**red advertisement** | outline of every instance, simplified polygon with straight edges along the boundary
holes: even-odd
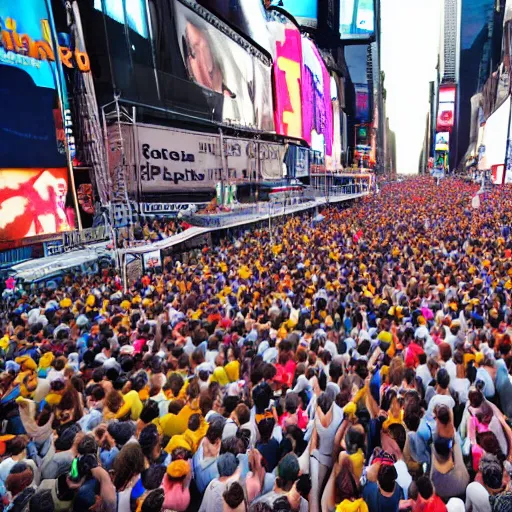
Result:
[[[456,87],[453,85],[447,85],[445,86],[441,86],[439,90],[439,104],[437,122],[437,131],[446,131],[451,129],[454,124],[454,113],[455,107]]]
[[[66,168],[59,168],[55,169],[0,169],[0,241],[15,240],[32,236],[53,234],[74,229],[74,212],[72,208],[66,208],[66,197],[68,193],[68,172]]]
[[[302,66],[302,55],[301,36],[299,31],[291,22],[283,23],[277,21],[271,24],[276,42],[276,53],[274,64],[275,108],[274,116],[276,132],[281,135],[302,138],[301,76]]]

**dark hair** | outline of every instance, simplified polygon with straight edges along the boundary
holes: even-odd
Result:
[[[427,500],[434,494],[434,490],[431,480],[426,476],[421,476],[416,483],[418,492],[423,499]]]
[[[444,368],[440,368],[437,373],[436,376],[436,380],[438,385],[443,389],[447,389],[449,385],[450,381],[450,377],[446,369]]]
[[[235,509],[243,502],[245,498],[244,491],[241,485],[237,482],[233,482],[227,487],[223,494],[223,498],[226,503],[230,508]]]
[[[345,436],[345,440],[347,451],[347,453],[352,454],[356,453],[360,449],[364,449],[365,438],[365,434],[359,428],[352,426],[350,426]]]
[[[85,435],[80,441],[77,448],[79,455],[94,454],[98,451],[98,445],[95,439],[92,435]]]
[[[155,401],[150,399],[144,406],[141,412],[140,417],[141,421],[147,424],[151,422],[155,419],[159,417],[159,404]]]
[[[396,423],[389,425],[388,430],[391,436],[395,441],[402,452],[403,452],[405,446],[407,434],[403,425]]]
[[[270,387],[267,383],[261,383],[254,388],[252,394],[253,401],[256,409],[256,413],[261,414],[267,409],[270,403],[272,396],[272,391]]]
[[[207,432],[206,437],[211,444],[213,444],[222,438],[222,436],[224,425],[224,419],[220,418],[214,418],[209,424]]]
[[[162,488],[158,488],[151,491],[145,498],[141,508],[141,512],[152,512],[162,510],[165,498],[164,490]]]
[[[379,484],[381,488],[384,492],[393,492],[395,487],[395,483],[397,478],[397,472],[394,465],[382,465],[379,469],[377,479]]]
[[[102,386],[98,384],[96,384],[92,386],[92,388],[90,392],[90,396],[96,401],[100,401],[104,399],[105,397],[105,392]]]
[[[324,392],[319,397],[317,401],[317,404],[320,408],[324,414],[327,414],[333,403],[333,399],[328,394]]]
[[[43,490],[34,494],[30,500],[29,505],[29,512],[55,512],[55,505],[52,496],[51,490]]]
[[[235,409],[235,413],[237,417],[240,424],[240,425],[244,425],[250,421],[250,411],[249,407],[245,404],[243,403],[239,403]]]
[[[155,425],[151,423],[142,429],[139,438],[139,443],[141,447],[143,453],[146,458],[151,462],[153,461],[153,452],[158,443],[159,439],[158,429]]]
[[[275,422],[274,418],[264,418],[258,423],[257,427],[261,437],[261,441],[267,443],[270,439],[272,435],[273,430],[275,426]]]
[[[479,408],[483,401],[484,401],[484,397],[481,391],[480,390],[474,389],[469,392],[468,397],[471,407],[475,408]]]
[[[225,417],[229,417],[232,412],[234,411],[238,404],[240,400],[241,399],[237,396],[229,396],[229,395],[224,397],[223,402],[224,413]]]
[[[166,473],[166,467],[162,465],[154,464],[156,465],[151,465],[148,469],[143,472],[141,476],[143,485],[145,489],[150,490],[157,489],[161,485],[163,478]]]
[[[113,466],[114,476],[113,481],[114,485],[118,491],[123,490],[133,476],[141,473],[144,469],[145,461],[144,454],[141,447],[138,443],[127,443],[120,451],[114,461]]]
[[[441,405],[436,406],[435,411],[434,411],[437,419],[439,420],[441,424],[446,425],[450,422],[451,417],[450,414],[450,409],[445,405],[441,404]]]
[[[27,436],[23,435],[19,435],[15,437],[15,438],[8,442],[7,449],[10,454],[16,456],[23,452],[26,448],[28,444],[28,440]]]
[[[285,402],[285,408],[288,413],[293,414],[297,411],[297,409],[299,406],[299,397],[297,393],[295,393],[291,392],[286,395]]]

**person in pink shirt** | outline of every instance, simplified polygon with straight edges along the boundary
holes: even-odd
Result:
[[[163,508],[180,512],[186,511],[190,503],[190,492],[189,487],[191,476],[190,463],[184,460],[179,459],[171,462],[167,468],[167,472],[162,481],[162,487],[165,495]]]

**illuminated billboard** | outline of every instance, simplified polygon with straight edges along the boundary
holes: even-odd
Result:
[[[369,93],[369,89],[368,84],[354,84],[356,99],[356,120],[360,122],[368,122],[370,119]]]
[[[313,28],[317,28],[318,8],[318,0],[271,0],[270,5],[280,7],[290,13],[296,20],[299,24],[305,27]]]
[[[74,228],[74,212],[72,208],[66,208],[66,197],[68,193],[68,173],[67,168],[47,169],[0,169],[0,242],[14,240],[37,235],[46,235],[70,230]]]
[[[448,151],[449,149],[449,132],[438,132],[440,133],[436,133],[435,140],[435,150],[438,151]]]
[[[455,110],[456,87],[452,85],[448,85],[444,86],[441,86],[439,90],[439,104],[437,122],[437,131],[441,132],[451,130],[454,124]]]
[[[302,62],[302,45],[300,32],[294,24],[285,20],[281,21],[277,20],[269,24],[269,29],[276,43],[273,75],[274,81],[274,97],[275,101],[274,110],[275,129],[278,134],[298,138],[303,137],[302,124],[301,84]]]
[[[271,61],[255,48],[247,49],[239,44],[241,37],[218,19],[211,23],[206,18],[208,11],[191,0],[175,0],[175,19],[179,48],[189,79],[201,87],[210,109],[213,120],[251,127],[266,131],[274,131],[271,79]]]
[[[302,101],[303,123],[303,137],[308,143],[312,149],[328,156],[332,156],[333,136],[333,117],[330,86],[331,82],[329,73],[317,48],[313,41],[306,37],[302,37],[302,56],[303,60],[302,73]]]
[[[340,37],[344,40],[366,40],[374,37],[375,27],[375,11],[374,0],[340,0]]]

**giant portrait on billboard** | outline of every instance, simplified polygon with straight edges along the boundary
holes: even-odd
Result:
[[[189,79],[201,87],[208,102],[214,120],[251,127],[266,131],[274,131],[273,111],[272,104],[270,59],[248,43],[221,21],[210,16],[210,23],[205,19],[208,15],[208,11],[192,0],[175,0],[176,27],[180,52],[188,74]]]
[[[302,128],[301,81],[302,67],[302,45],[300,32],[295,25],[284,17],[276,13],[272,13],[275,19],[269,24],[269,29],[275,42],[274,77],[274,96],[275,100],[274,111],[275,127],[278,134],[301,139],[303,135]]]
[[[46,169],[0,169],[0,242],[19,239],[32,236],[52,234],[69,230],[74,228],[74,212],[72,208],[66,208],[66,198],[68,191],[68,172],[66,168]]]
[[[302,55],[303,59],[302,74],[302,100],[303,122],[303,137],[314,151],[318,151],[328,156],[332,155],[333,135],[333,119],[330,86],[330,76],[324,63],[314,43],[308,37],[302,37]]]

